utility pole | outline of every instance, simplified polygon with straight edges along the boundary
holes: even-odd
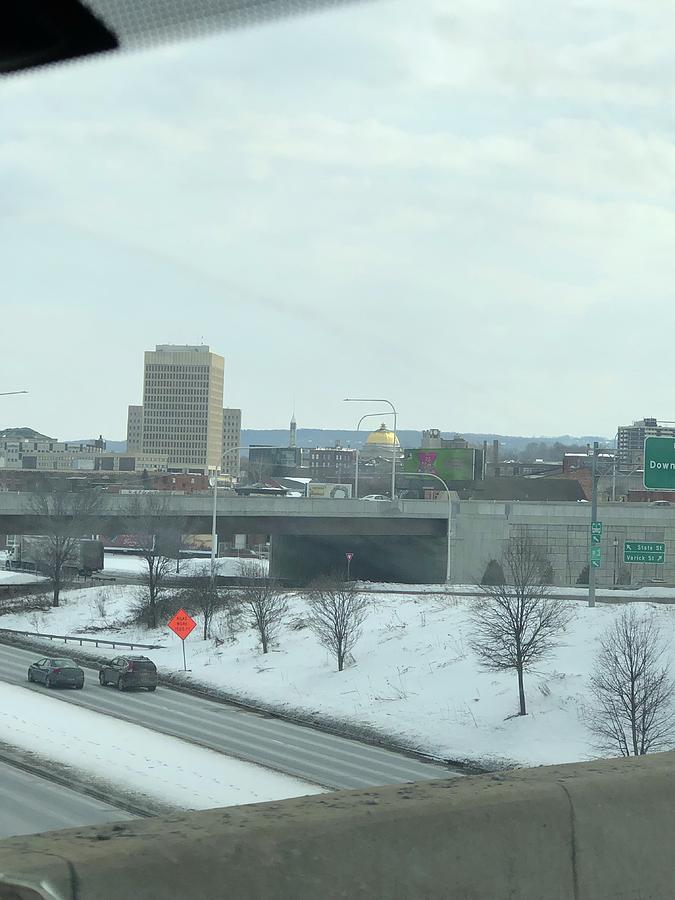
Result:
[[[599,564],[599,557],[597,564],[593,557],[594,551],[593,535],[597,520],[597,467],[598,443],[596,440],[593,445],[592,468],[591,466],[592,482],[591,523],[589,531],[589,559],[588,606],[592,608],[595,607],[596,575],[596,569]],[[598,552],[600,552],[600,541],[598,540]],[[601,537],[601,530],[598,536]]]

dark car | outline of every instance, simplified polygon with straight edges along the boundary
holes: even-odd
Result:
[[[102,686],[112,684],[122,691],[133,688],[145,688],[149,691],[155,691],[158,679],[156,666],[150,659],[144,656],[120,656],[101,664],[99,672],[99,681]]]
[[[46,687],[67,686],[77,689],[82,689],[84,685],[84,671],[76,662],[69,658],[58,658],[43,658],[32,664],[28,670],[28,682],[44,683]]]

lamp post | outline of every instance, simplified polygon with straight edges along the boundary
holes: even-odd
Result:
[[[407,472],[403,474],[407,477],[432,477],[441,483],[445,489],[448,502],[447,525],[447,540],[446,563],[446,586],[450,580],[451,552],[451,523],[452,503],[450,494],[450,490],[446,482],[439,476],[434,473],[428,472],[423,472],[411,473]]]
[[[358,498],[359,463],[360,453],[358,446],[355,451],[356,452],[355,475],[354,491],[356,500]],[[358,434],[361,424],[364,419],[371,417],[380,417],[389,413],[385,412],[383,413],[372,413],[363,415],[359,420],[356,431],[358,436]]]
[[[396,461],[397,420],[397,411],[393,403],[389,400],[385,398],[345,398],[344,402],[357,402],[380,403],[387,403],[391,409],[393,414],[393,431],[392,458],[391,489],[391,500],[393,501],[395,497]]]

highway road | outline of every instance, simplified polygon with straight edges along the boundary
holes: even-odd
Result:
[[[132,819],[131,814],[100,801],[6,764],[0,762],[0,838],[16,835],[29,834],[51,830]]]
[[[75,704],[161,732],[192,741],[220,752],[272,768],[330,788],[340,789],[363,788],[392,783],[443,778],[460,774],[440,764],[429,763],[398,753],[222,703],[206,699],[160,686],[155,693],[139,692],[120,692],[112,687],[100,687],[96,670],[85,668],[85,688],[80,691],[51,689],[27,683],[27,667],[41,654],[0,644],[0,680],[46,694],[61,701]],[[67,648],[56,644],[53,653],[68,653]]]

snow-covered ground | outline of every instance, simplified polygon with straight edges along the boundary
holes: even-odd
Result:
[[[105,553],[103,574],[113,576],[117,573],[132,574],[142,574],[147,565],[141,556],[109,553]],[[259,569],[263,575],[267,573],[268,567],[268,562],[262,559],[252,558],[241,559],[234,557],[221,557],[216,560],[216,567],[219,575],[232,576],[240,574],[242,562],[251,562]],[[189,571],[210,572],[210,559],[206,556],[180,560],[179,573],[183,574]]]
[[[322,792],[318,786],[245,762],[240,761],[172,737],[12,685],[0,683],[0,742],[77,769],[126,792],[130,792],[181,808],[201,809],[283,799]]]
[[[480,601],[466,597],[417,594],[369,595],[369,613],[351,665],[341,674],[308,627],[306,601],[299,595],[289,597],[290,615],[272,652],[263,656],[250,626],[230,639],[223,619],[215,620],[212,633],[217,640],[202,641],[199,627],[185,642],[189,672],[183,676],[181,642],[165,627],[150,632],[122,623],[138,587],[116,586],[66,592],[63,606],[43,613],[0,615],[0,626],[67,634],[102,628],[122,639],[164,644],[164,650],[146,651],[163,672],[179,675],[189,682],[211,685],[246,701],[304,715],[344,721],[353,727],[372,729],[402,745],[448,759],[471,761],[488,765],[534,765],[580,760],[594,755],[583,712],[590,701],[588,679],[600,635],[623,607],[600,603],[594,610],[570,599],[575,617],[559,648],[526,681],[529,716],[516,718],[517,698],[515,674],[482,672],[469,645],[471,604]],[[673,633],[675,606],[639,602],[635,606],[656,617],[668,637]]]

